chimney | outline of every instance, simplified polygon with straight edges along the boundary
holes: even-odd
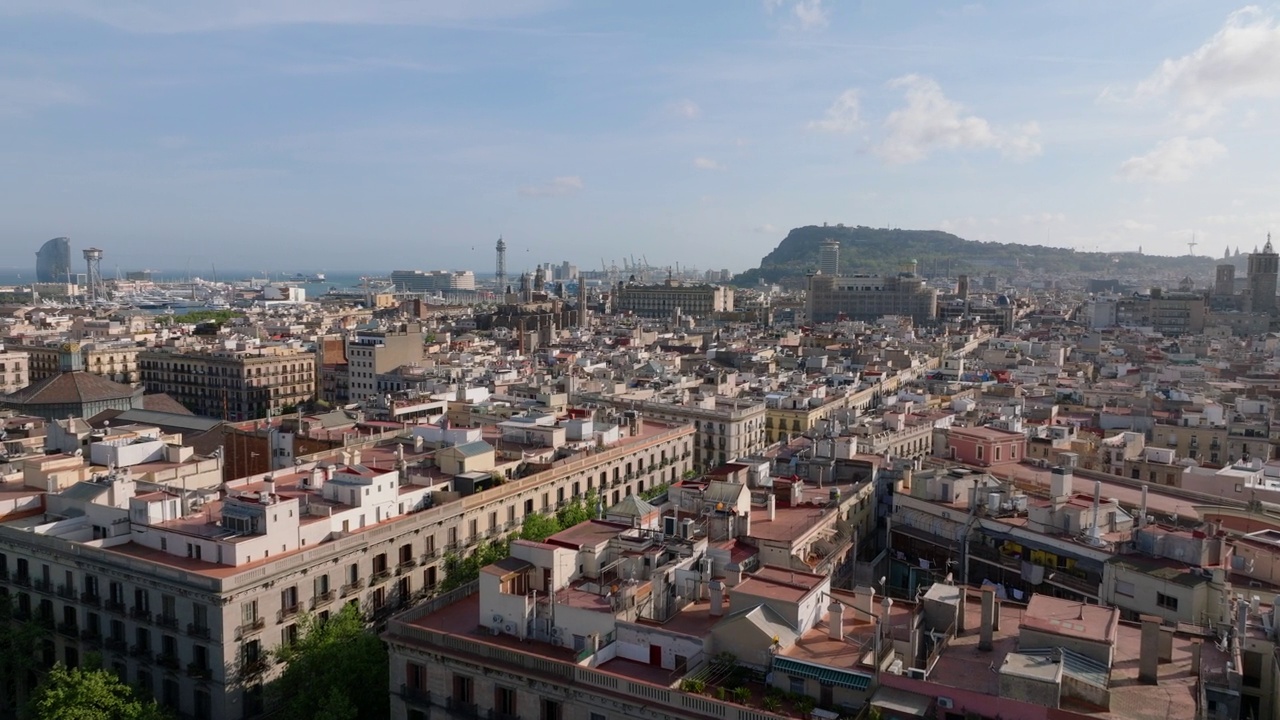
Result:
[[[332,480],[336,471],[336,465],[330,464],[325,466],[324,471],[324,481],[327,482]]]
[[[1242,644],[1247,632],[1247,628],[1249,609],[1249,604],[1241,599],[1237,599],[1237,623],[1236,627],[1238,642]]]
[[[711,593],[710,616],[715,617],[723,616],[724,610],[724,583],[718,580],[713,580],[710,584]]]
[[[892,640],[889,630],[891,626],[891,613],[893,602],[887,595],[881,600],[881,610],[879,628],[878,634],[882,635],[885,639],[891,642]],[[877,667],[879,665],[879,656],[876,660]]]
[[[1198,679],[1201,673],[1201,660],[1202,642],[1198,640],[1191,643],[1190,647],[1191,659],[1191,665],[1190,672],[1192,677]]]
[[[989,651],[993,650],[993,622],[995,607],[995,592],[992,586],[983,586],[981,590],[981,632],[979,646],[980,650]]]
[[[1139,681],[1144,684],[1155,685],[1158,680],[1158,660],[1160,640],[1160,618],[1155,616],[1143,615],[1140,618],[1142,624],[1141,631],[1139,667]]]
[[[1102,532],[1099,525],[1101,490],[1101,485],[1100,481],[1095,481],[1095,485],[1092,506],[1092,525],[1089,531],[1089,543],[1095,546],[1099,546],[1103,544],[1101,536]]]
[[[1141,529],[1145,527],[1148,507],[1148,484],[1143,484],[1141,488],[1141,501],[1137,527]]]
[[[874,605],[875,591],[873,588],[865,586],[856,586],[854,592],[855,598],[854,609],[859,613],[855,620],[859,622],[869,622],[874,616]]]
[[[833,598],[828,611],[829,639],[836,641],[842,641],[844,638],[843,623],[844,619],[844,608],[843,604]]]
[[[776,497],[771,491],[767,498],[767,517],[770,522],[775,521],[776,511]]]
[[[908,654],[909,656],[908,667],[918,667],[920,651],[921,637],[923,630],[921,623],[923,616],[923,611],[919,608],[912,612],[909,624]]]
[[[361,450],[352,448],[354,449],[349,450],[351,459],[349,464],[353,466],[361,464]]]
[[[269,496],[275,495],[275,482],[272,474],[267,474],[263,479],[264,488],[263,492]]]
[[[1000,629],[1002,603],[998,596],[993,596],[993,612],[991,625],[993,632],[998,632]]]
[[[310,471],[309,483],[310,489],[318,490],[322,488],[326,478],[326,472],[318,465]]]

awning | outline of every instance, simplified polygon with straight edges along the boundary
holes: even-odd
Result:
[[[800,677],[817,680],[821,683],[844,687],[858,691],[864,691],[869,688],[872,680],[871,676],[808,663],[783,657],[775,657],[773,665],[773,669],[793,677]]]
[[[880,686],[869,701],[872,706],[881,710],[889,717],[928,717],[934,701],[933,697],[891,687]]]

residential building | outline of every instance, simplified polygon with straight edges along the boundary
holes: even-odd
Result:
[[[147,350],[139,355],[143,385],[149,392],[166,393],[196,414],[236,421],[257,418],[279,413],[315,398],[316,387],[314,355],[291,345],[267,345],[234,349],[212,347],[175,347]]]
[[[141,381],[137,356],[144,349],[133,342],[116,341],[112,342],[86,342],[75,345],[82,358],[81,366],[87,372],[101,376],[114,382],[135,385]],[[67,348],[63,343],[37,344],[22,344],[7,341],[4,346],[5,350],[27,353],[29,357],[30,382],[37,382],[62,372],[61,357]]]
[[[30,381],[29,370],[29,363],[30,357],[27,352],[7,348],[0,348],[0,395],[12,393],[28,385]]]
[[[439,469],[422,465],[431,451],[411,437],[344,448],[273,473],[234,480],[218,488],[194,493],[173,485],[145,488],[126,470],[88,478],[60,468],[57,483],[4,483],[0,519],[0,587],[14,598],[18,612],[57,629],[42,648],[44,660],[78,666],[90,652],[103,655],[104,664],[175,712],[199,718],[251,718],[263,711],[262,686],[278,672],[270,651],[297,638],[299,612],[325,614],[353,601],[375,622],[431,594],[442,575],[440,562],[444,553],[464,551],[486,538],[514,530],[528,513],[547,512],[592,490],[614,494],[638,492],[678,476],[690,463],[691,428],[646,423],[619,440],[570,454],[568,459],[460,500],[442,494],[452,483]]]
[[[672,318],[678,311],[680,315],[692,317],[710,317],[718,313],[734,311],[734,291],[732,287],[708,284],[688,285],[669,279],[666,283],[649,285],[634,283],[621,284],[616,290],[615,307],[617,312],[628,313],[647,318]]]
[[[762,452],[769,441],[765,433],[766,404],[759,400],[711,396],[680,403],[657,400],[636,400],[621,396],[581,393],[571,398],[578,403],[590,403],[622,411],[631,410],[658,421],[693,425],[695,433],[693,448],[693,467],[708,468]]]
[[[379,386],[378,376],[387,374],[400,367],[416,365],[422,363],[424,335],[420,323],[403,323],[396,325],[359,330],[347,336],[345,351],[348,369],[347,397],[350,402],[364,402],[376,396],[385,394],[391,389]]]
[[[832,322],[841,319],[860,321],[875,321],[885,316],[901,316],[910,318],[917,325],[933,323],[936,319],[938,290],[925,286],[924,280],[912,271],[890,276],[859,275],[839,277],[822,274],[812,275],[809,279],[806,310],[810,323]]]

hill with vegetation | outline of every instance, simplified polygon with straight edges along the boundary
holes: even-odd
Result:
[[[1067,248],[967,240],[947,232],[932,230],[908,230],[837,225],[833,226],[806,226],[791,230],[775,249],[763,258],[760,265],[737,276],[733,282],[741,286],[751,286],[761,281],[782,282],[799,278],[818,267],[820,244],[831,238],[840,242],[840,270],[842,274],[898,272],[905,262],[916,260],[919,272],[925,276],[1006,274],[1018,268],[1055,273],[1093,273],[1109,276],[1146,272],[1185,272],[1197,275],[1212,271],[1215,260],[1202,256],[1169,257],[1127,252],[1114,253],[1080,252]]]

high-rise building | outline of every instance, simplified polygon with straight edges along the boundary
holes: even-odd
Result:
[[[346,354],[348,366],[348,397],[351,402],[365,401],[377,395],[385,393],[386,389],[379,387],[379,376],[403,366],[420,363],[423,358],[423,331],[418,323],[407,323],[393,327],[374,330],[361,330],[349,336],[346,341]]]
[[[1248,256],[1248,274],[1247,278],[1251,301],[1252,312],[1272,315],[1276,314],[1277,277],[1280,272],[1280,255],[1274,252],[1269,233],[1262,252],[1255,251]]]
[[[36,254],[37,259],[36,270],[36,281],[44,283],[68,283],[71,270],[70,241],[68,237],[58,237],[45,242]]]
[[[838,240],[828,239],[821,242],[819,253],[819,271],[824,275],[836,276],[839,275],[839,258],[840,244]]]

